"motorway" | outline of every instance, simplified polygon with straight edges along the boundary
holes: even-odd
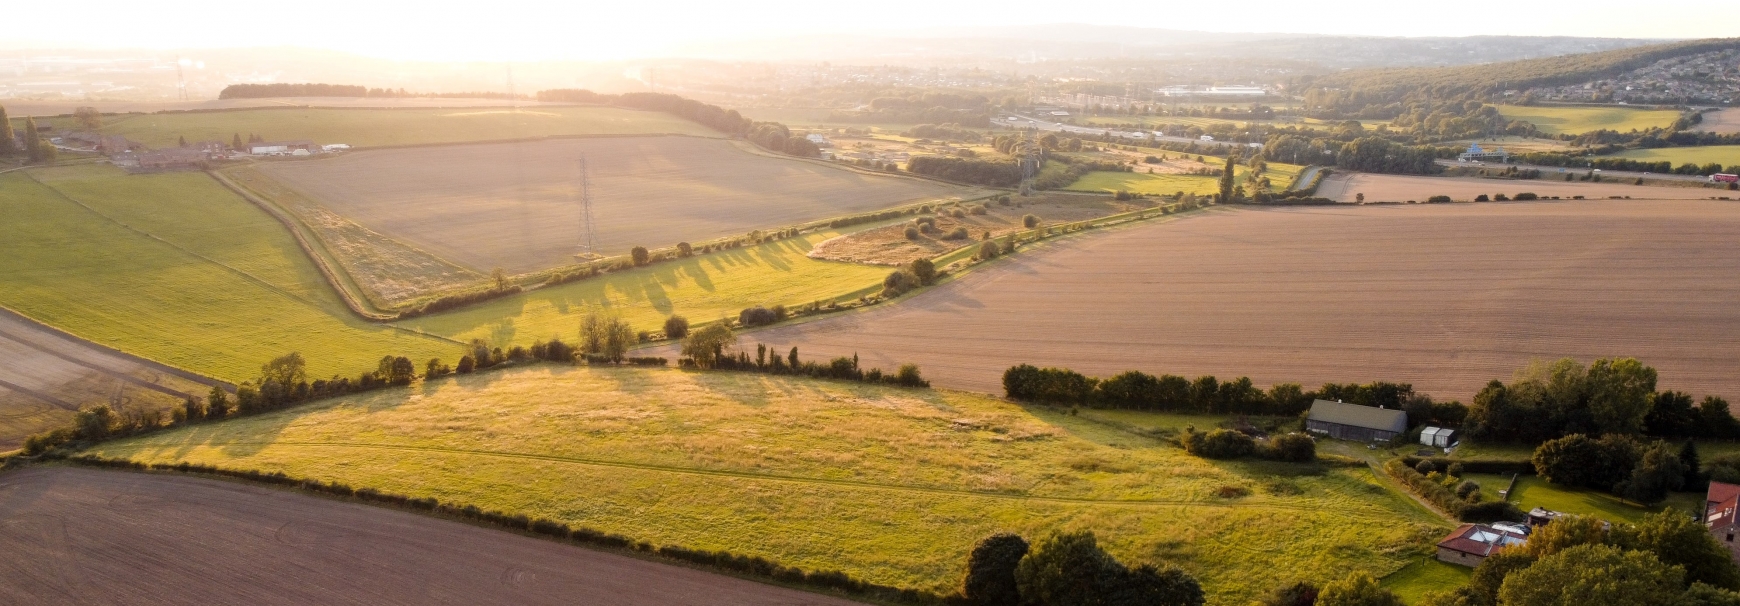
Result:
[[[1125,138],[1136,139],[1135,132],[1117,130],[1106,128],[1084,127],[1053,122],[1021,114],[1010,114],[1019,121],[1010,121],[1005,117],[993,120],[993,124],[1019,128],[1034,128],[1039,130],[1098,136],[1108,133]],[[1229,141],[1206,141],[1186,137],[1162,136],[1156,140],[1183,143],[1196,143],[1200,145],[1227,146],[1240,146],[1245,144]],[[1251,144],[1259,148],[1262,144]]]
[[[1520,170],[1534,169],[1542,171],[1542,179],[1555,178],[1563,179],[1558,176],[1567,173],[1580,175],[1587,172],[1588,168],[1546,166],[1522,164],[1490,164],[1463,162],[1452,160],[1437,160],[1438,164],[1447,167],[1464,167],[1477,168],[1481,167],[1498,168],[1514,167]],[[1600,170],[1596,172],[1603,177],[1618,179],[1634,179],[1639,177],[1654,180],[1709,182],[1708,178],[1703,176],[1645,172]]]

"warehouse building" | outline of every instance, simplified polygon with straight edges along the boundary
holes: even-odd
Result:
[[[1322,400],[1315,400],[1307,416],[1306,427],[1310,432],[1338,439],[1358,441],[1387,441],[1407,432],[1407,418],[1404,411]]]

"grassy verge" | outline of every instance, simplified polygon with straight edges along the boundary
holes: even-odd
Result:
[[[1647,515],[1667,509],[1692,512],[1702,512],[1704,495],[1691,493],[1672,493],[1664,503],[1651,507],[1644,507],[1622,501],[1614,495],[1599,491],[1553,485],[1536,476],[1525,475],[1519,477],[1515,489],[1508,499],[1524,511],[1539,507],[1554,511],[1583,515],[1593,515],[1612,522],[1637,522]],[[1498,491],[1509,485],[1510,475],[1470,473],[1463,477],[1480,483],[1484,500],[1499,500]]]
[[[1447,591],[1466,584],[1471,577],[1472,569],[1442,562],[1431,556],[1426,556],[1381,579],[1380,584],[1385,588],[1394,592],[1408,604],[1418,603],[1425,593],[1436,591]]]
[[[87,339],[169,365],[232,382],[250,379],[264,360],[298,349],[309,359],[312,377],[371,369],[383,354],[453,357],[454,344],[353,318],[280,224],[201,173],[130,175],[103,165],[37,169],[0,175],[0,188],[7,192],[8,219],[0,222],[0,238],[9,254],[0,255],[0,305]]]
[[[149,463],[188,463],[284,474],[583,526],[657,545],[728,551],[809,570],[838,570],[872,583],[932,591],[952,589],[974,540],[1001,530],[1036,536],[1053,529],[1092,528],[1115,555],[1126,560],[1176,562],[1201,579],[1216,603],[1240,603],[1288,579],[1336,579],[1352,568],[1385,574],[1416,558],[1446,527],[1391,493],[1364,468],[1202,460],[1143,435],[1049,409],[1028,408],[969,394],[733,373],[544,366],[448,379],[98,445],[89,454]]]

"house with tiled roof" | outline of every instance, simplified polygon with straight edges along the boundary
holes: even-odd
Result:
[[[1740,530],[1737,526],[1737,516],[1740,516],[1740,503],[1740,485],[1711,481],[1707,492],[1705,514],[1704,520],[1711,533],[1718,541],[1729,549],[1731,555],[1736,561],[1740,561],[1740,543],[1736,543],[1736,535]]]
[[[1481,524],[1464,524],[1437,544],[1437,559],[1447,563],[1471,567],[1477,566],[1487,557],[1501,548],[1524,544],[1527,540],[1526,535],[1514,531]]]

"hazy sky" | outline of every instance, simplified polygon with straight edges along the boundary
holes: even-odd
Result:
[[[297,0],[290,2],[183,0],[86,0],[75,2],[19,2],[4,11],[8,27],[0,46],[59,47],[199,48],[290,45],[342,50],[390,58],[448,60],[609,59],[659,55],[676,46],[694,41],[851,31],[884,32],[933,27],[1078,23],[1211,31],[1312,33],[1392,36],[1545,35],[1657,38],[1692,38],[1740,36],[1740,0],[1639,3],[1634,0],[1513,0],[1496,3],[1397,2],[1393,0],[1287,0],[1070,2],[1066,0],[981,2],[938,0],[764,0],[544,2],[522,0],[464,1]]]

